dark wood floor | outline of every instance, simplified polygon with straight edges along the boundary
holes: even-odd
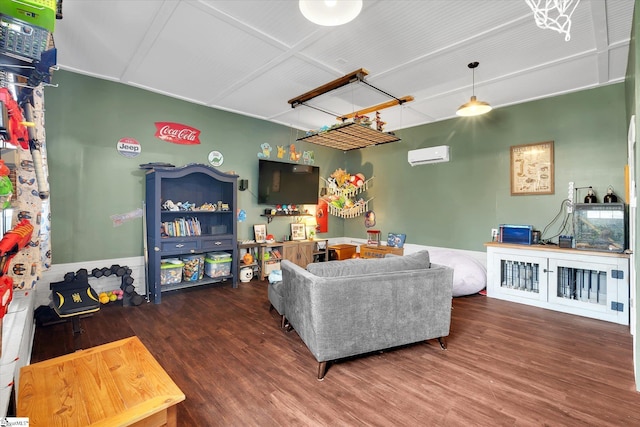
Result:
[[[161,305],[146,303],[138,307],[107,306],[91,317],[81,320],[85,331],[75,343],[86,348],[137,334],[183,391],[187,399],[178,406],[179,426],[386,426],[395,425],[462,426],[640,426],[640,394],[635,391],[632,361],[632,338],[627,327],[478,296],[454,299],[451,335],[445,352],[435,340],[332,364],[323,382],[316,379],[317,363],[295,332],[282,332],[276,312],[270,313],[265,282],[252,282],[235,289],[228,287],[190,289],[163,294]],[[32,363],[74,351],[71,323],[36,328]]]

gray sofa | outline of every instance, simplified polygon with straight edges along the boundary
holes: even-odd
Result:
[[[430,263],[428,251],[421,251],[410,255],[380,259],[357,259],[309,264],[306,270],[284,259],[281,264],[283,283],[283,305],[280,314],[284,315],[319,363],[318,368],[318,379],[323,379],[329,361],[431,339],[438,339],[442,348],[446,348],[444,337],[449,335],[451,312],[453,270],[449,267]]]

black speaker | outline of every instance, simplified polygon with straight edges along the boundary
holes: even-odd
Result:
[[[246,179],[240,179],[239,182],[239,190],[241,191],[245,191],[248,187],[248,180]]]

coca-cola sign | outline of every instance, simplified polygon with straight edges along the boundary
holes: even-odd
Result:
[[[168,122],[155,122],[156,130],[155,137],[165,141],[177,144],[189,145],[200,144],[199,138],[200,130],[194,128],[183,124]]]

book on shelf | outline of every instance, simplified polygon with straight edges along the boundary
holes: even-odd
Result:
[[[162,222],[162,227],[167,237],[182,237],[199,236],[202,234],[201,225],[198,219],[194,217],[189,218],[177,218],[172,221]]]

